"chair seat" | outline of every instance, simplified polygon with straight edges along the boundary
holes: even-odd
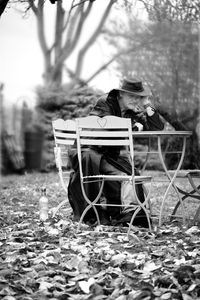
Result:
[[[130,181],[132,180],[132,176],[128,175],[127,176],[123,175],[105,175],[99,174],[101,175],[98,175],[84,176],[83,179],[85,183],[88,180],[94,179],[98,180],[101,179],[113,181]],[[151,181],[152,177],[150,176],[134,176],[134,181],[136,182]]]

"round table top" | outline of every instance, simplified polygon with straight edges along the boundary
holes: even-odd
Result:
[[[134,137],[142,137],[159,136],[175,136],[186,137],[192,135],[192,131],[184,131],[168,130],[163,130],[159,131],[133,131],[132,133]]]

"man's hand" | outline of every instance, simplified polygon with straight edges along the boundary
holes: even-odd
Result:
[[[154,114],[155,110],[153,107],[153,106],[149,98],[147,97],[146,96],[143,100],[143,106],[148,116],[152,116]]]
[[[138,122],[136,122],[133,127],[133,129],[132,127],[133,131],[143,131],[144,126],[140,123]]]

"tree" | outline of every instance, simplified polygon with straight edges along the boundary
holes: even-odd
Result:
[[[146,0],[140,0],[138,1],[142,2],[148,12],[151,19],[154,20],[159,21],[159,22],[167,19],[172,21],[177,20],[184,22],[199,22],[200,18],[200,4],[199,0]]]
[[[196,66],[198,70],[198,76],[199,80],[198,82],[199,86],[198,101],[198,107],[197,112],[198,112],[196,128],[194,133],[197,137],[198,142],[196,143],[200,153],[200,23],[200,4],[199,0],[152,0],[148,1],[144,0],[138,0],[144,4],[152,20],[162,21],[167,19],[173,22],[177,20],[180,20],[185,23],[198,23],[199,33],[199,52],[198,67]]]
[[[70,76],[72,76],[74,80],[80,81],[85,56],[89,48],[93,45],[100,33],[107,19],[112,7],[116,0],[109,0],[104,10],[98,23],[94,27],[82,47],[78,51],[77,60],[75,70],[71,71],[67,66],[67,62],[74,50],[75,50],[82,35],[84,27],[92,12],[95,1],[89,0],[81,1],[71,0],[69,8],[67,10],[67,3],[69,6],[69,1],[60,0],[55,3],[56,9],[55,24],[53,24],[52,32],[55,32],[52,45],[48,45],[45,33],[45,20],[49,25],[48,18],[45,14],[45,8],[46,4],[44,0],[39,0],[36,5],[35,0],[27,0],[36,18],[37,22],[38,33],[39,41],[44,59],[44,79],[45,85],[53,85],[60,86],[62,82],[62,79],[64,64],[69,72]]]
[[[193,130],[195,136],[195,128],[197,128],[198,114],[198,70],[197,66],[198,56],[198,29],[196,25],[190,22],[184,23],[178,20],[174,21],[168,20],[148,22],[139,21],[129,13],[123,24],[118,24],[114,21],[108,32],[108,38],[111,45],[121,53],[129,49],[129,53],[117,57],[117,68],[121,74],[139,77],[148,83],[154,95],[154,100],[156,100],[156,105],[161,115],[177,130],[183,129]],[[194,160],[191,156],[190,162],[197,165],[198,161],[198,154]],[[191,152],[195,153],[196,145]],[[194,137],[194,144],[198,140]]]
[[[90,17],[93,13],[93,7],[98,0],[72,0],[68,1],[62,0],[49,0],[48,2],[44,0],[10,0],[10,3],[17,3],[22,5],[26,5],[25,12],[31,9],[36,18],[38,37],[44,60],[44,71],[43,76],[45,85],[52,85],[59,86],[62,84],[63,72],[64,66],[74,81],[82,82],[81,78],[84,60],[84,59],[89,48],[93,45],[100,33],[110,13],[112,6],[118,0],[108,0],[104,9],[97,17],[98,22],[93,26],[84,43],[78,51],[76,65],[73,71],[69,69],[67,64],[70,57],[77,48],[83,34],[84,29]],[[51,2],[55,6],[55,20],[49,21],[49,16],[47,11],[48,5]],[[48,40],[46,30],[51,25],[52,39],[53,41],[51,45],[46,41]],[[2,14],[9,0],[0,0],[0,14]],[[127,0],[122,0],[126,3]]]

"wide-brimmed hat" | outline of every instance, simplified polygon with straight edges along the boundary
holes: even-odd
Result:
[[[151,95],[151,91],[148,88],[143,86],[142,81],[136,80],[124,79],[122,83],[120,88],[117,89],[117,90],[126,92],[131,94],[140,96],[142,97],[149,96]]]

